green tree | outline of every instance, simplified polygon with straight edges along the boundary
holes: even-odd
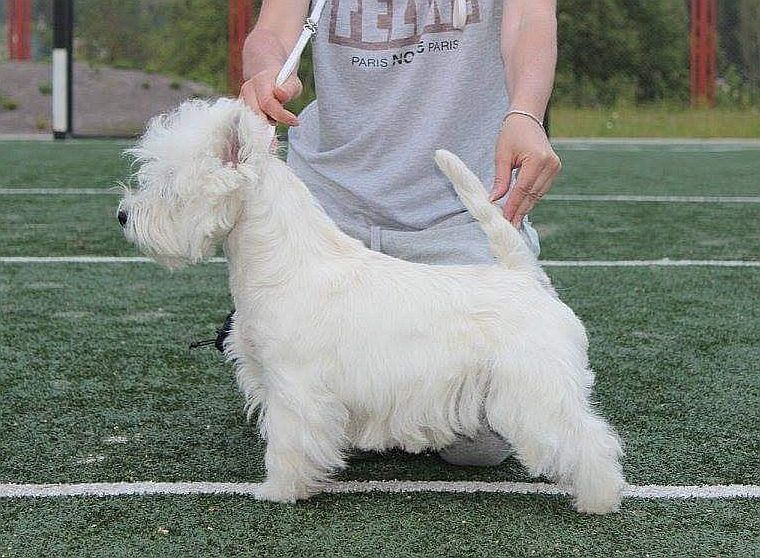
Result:
[[[563,0],[559,5],[559,53],[556,97],[559,102],[568,102],[578,105],[612,105],[623,99],[638,102],[648,102],[660,100],[685,100],[688,92],[688,20],[683,0]]]
[[[150,30],[151,14],[150,6],[139,0],[80,0],[76,3],[75,24],[75,46],[77,58],[84,60],[92,64],[100,64],[119,67],[141,68],[146,64],[149,53],[146,47],[146,37]]]
[[[680,0],[624,0],[628,19],[636,30],[637,40],[633,54],[636,79],[636,101],[641,102],[650,102],[664,99],[682,101],[688,100],[688,16],[684,2]]]
[[[632,55],[635,49],[636,37],[635,31],[627,24],[625,11],[619,0],[566,0],[559,3],[558,23],[559,27],[559,52],[556,97],[560,102],[570,102],[577,105],[615,104],[625,85],[634,79],[634,72]]]
[[[756,94],[760,88],[760,3],[756,0],[739,0],[739,10],[738,40],[745,76],[750,86],[754,89]]]
[[[227,59],[228,45],[227,22],[227,2],[222,0],[175,0],[171,2],[166,2],[159,8],[158,15],[165,23],[153,29],[149,36],[148,43],[151,54],[149,58],[148,69],[156,72],[167,73],[206,83],[221,91],[225,91],[227,87]]]
[[[223,0],[77,0],[75,31],[77,57],[90,63],[152,71],[204,82],[224,91],[226,84],[227,42],[227,3]]]

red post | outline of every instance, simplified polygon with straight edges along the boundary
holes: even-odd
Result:
[[[692,107],[705,106],[711,107],[715,105],[717,63],[716,53],[717,47],[717,0],[691,0],[690,37],[690,94]]]
[[[242,55],[244,41],[250,28],[253,10],[252,0],[229,0],[228,23],[229,46],[228,51],[228,89],[232,95],[237,95],[243,82]]]
[[[8,0],[8,51],[10,59],[22,61],[31,59],[31,0]]]

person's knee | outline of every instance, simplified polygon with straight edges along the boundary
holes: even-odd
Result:
[[[460,466],[495,466],[500,464],[514,453],[512,448],[508,441],[493,431],[484,430],[474,438],[462,438],[440,451],[439,456],[448,463]]]

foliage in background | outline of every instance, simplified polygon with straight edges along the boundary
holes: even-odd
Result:
[[[739,41],[743,62],[743,66],[746,72],[745,77],[750,86],[756,93],[760,88],[760,2],[757,0],[740,0],[739,5],[739,23],[738,27]]]
[[[144,67],[148,59],[147,37],[154,14],[154,7],[150,3],[137,0],[77,0],[75,4],[75,41],[76,57],[95,65],[105,65],[115,67]]]
[[[227,89],[227,58],[228,46],[227,23],[227,2],[218,0],[182,0],[170,2],[162,2],[161,16],[165,23],[161,28],[153,31],[150,35],[150,49],[151,55],[147,69],[151,71],[170,74],[197,81],[204,82],[221,91]]]
[[[661,100],[683,102],[688,98],[688,19],[683,0],[660,0],[656,2],[646,2],[639,0],[563,0],[559,5],[559,41],[560,47],[555,98],[556,102],[578,106],[612,106],[619,103],[648,103]]]
[[[91,64],[140,69],[204,82],[221,91],[226,90],[227,38],[227,1],[219,0],[76,0],[75,48],[77,57]]]

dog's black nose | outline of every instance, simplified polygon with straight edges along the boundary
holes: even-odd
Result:
[[[117,217],[120,224],[123,228],[126,225],[128,217],[127,213],[123,210],[119,210]]]

